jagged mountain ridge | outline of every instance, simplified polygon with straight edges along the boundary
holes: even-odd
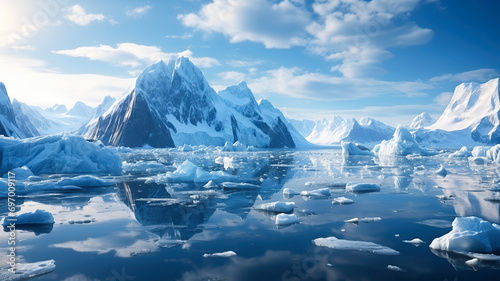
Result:
[[[98,139],[109,145],[136,147],[147,145],[154,147],[173,147],[185,144],[196,145],[223,145],[227,142],[232,143],[238,141],[246,146],[269,147],[296,147],[296,143],[291,134],[286,120],[281,116],[265,117],[262,112],[251,91],[245,83],[229,87],[217,94],[210,86],[199,69],[188,58],[181,57],[167,62],[160,61],[147,67],[136,80],[135,87],[123,95],[121,99],[115,102],[111,108],[94,122],[89,123],[84,130],[84,137],[91,139]]]
[[[19,104],[15,99],[13,104],[11,102],[4,84],[0,81],[0,135],[16,137],[17,138],[22,138],[31,137],[39,135],[39,134],[36,128],[30,121],[28,117],[23,114],[19,110]]]

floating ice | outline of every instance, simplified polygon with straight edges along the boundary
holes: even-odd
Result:
[[[247,183],[226,182],[224,182],[222,183],[222,184],[224,188],[235,189],[257,189],[261,187],[258,185]]]
[[[300,221],[296,215],[294,214],[287,214],[281,213],[276,216],[275,223],[278,226],[284,226],[299,223]]]
[[[29,178],[30,176],[34,176],[34,175],[30,169],[26,166],[22,166],[24,167],[19,167],[11,170],[10,172],[14,174],[16,180],[25,180]],[[3,178],[8,178],[8,173],[3,174]]]
[[[351,204],[355,202],[351,199],[344,197],[338,197],[333,199],[332,204]]]
[[[51,272],[55,269],[56,265],[55,264],[55,260],[48,260],[44,261],[31,263],[16,263],[16,270],[14,275],[6,269],[0,270],[0,279],[7,281],[14,281],[23,280],[35,277],[44,274]]]
[[[203,255],[204,258],[215,257],[230,257],[238,255],[233,251],[226,251],[224,252],[209,254],[206,253],[204,254]]]
[[[166,248],[170,248],[182,245],[187,242],[183,240],[171,239],[167,239],[163,238],[155,242],[155,244],[157,247]]]
[[[412,244],[416,246],[420,246],[418,245],[426,243],[422,240],[418,238],[415,238],[411,240],[403,240],[404,243],[407,243]]]
[[[51,213],[48,212],[44,210],[40,210],[38,209],[34,212],[27,213],[21,214],[16,216],[15,219],[17,219],[15,222],[16,225],[35,225],[52,224],[54,223],[54,219]],[[5,218],[3,219],[1,224],[5,227],[9,225],[12,222]]]
[[[405,128],[401,126],[398,126],[394,134],[392,139],[388,141],[383,141],[379,144],[374,147],[373,151],[375,155],[380,156],[406,156],[412,154],[425,155],[429,155],[428,151],[420,147],[409,131]]]
[[[456,217],[452,224],[453,228],[449,233],[433,240],[429,247],[432,249],[446,251],[455,252],[463,254],[472,253],[489,254],[498,253],[500,250],[500,226],[496,224],[493,224],[480,218],[470,216],[472,217]]]
[[[223,181],[232,178],[232,176],[228,175],[221,171],[215,171],[209,172],[202,169],[197,166],[190,161],[186,159],[182,164],[178,166],[174,172],[168,172],[164,175],[160,175],[156,177],[157,182],[170,182],[174,181],[183,182],[207,182],[211,180],[214,181]]]
[[[351,192],[367,192],[380,191],[381,187],[377,184],[361,183],[348,183],[345,188],[346,188],[346,191]]]
[[[363,146],[350,142],[341,142],[342,152],[342,156],[345,157],[353,155],[372,155],[371,151],[367,148]]]
[[[217,184],[212,180],[211,180],[207,182],[203,187],[207,189],[216,188],[217,186]]]
[[[327,197],[331,196],[331,192],[329,188],[321,188],[323,189],[318,189],[310,191],[302,191],[301,190],[300,195],[305,196],[312,196],[310,197],[319,196],[327,196]]]
[[[83,137],[75,135],[62,134],[24,139],[0,138],[0,153],[2,157],[0,170],[1,174],[18,167],[27,166],[30,170],[36,174],[45,173],[113,173],[117,174],[121,173],[122,163],[121,159],[111,149],[103,147],[100,142],[94,143],[86,141]]]
[[[371,242],[360,241],[340,239],[332,236],[332,237],[314,239],[313,242],[316,246],[326,247],[339,250],[351,250],[363,252],[366,252],[383,255],[399,255],[400,253],[394,249]]]
[[[387,268],[387,269],[398,272],[405,272],[407,271],[397,266],[392,265],[388,265]]]
[[[447,157],[452,158],[457,158],[468,157],[472,156],[472,152],[468,150],[468,148],[464,146],[459,150],[452,153]]]
[[[476,267],[479,266],[480,262],[479,263],[479,259],[475,258],[472,259],[467,261],[466,260],[465,264],[472,267]]]
[[[267,203],[256,206],[254,209],[268,211],[285,213],[292,212],[295,207],[295,203],[293,202],[285,202],[277,201],[275,202]]]
[[[123,162],[122,168],[123,172],[129,173],[132,172],[145,172],[149,173],[154,172],[165,172],[166,168],[166,166],[156,161],[144,161],[143,160],[133,163]]]
[[[448,171],[444,168],[445,167],[441,165],[439,169],[434,173],[443,177],[447,177],[446,176],[448,173]]]
[[[363,218],[354,218],[347,220],[346,220],[343,222],[350,223],[358,223],[363,222],[361,223],[377,222],[383,220],[379,217],[367,217]]]
[[[89,187],[110,186],[114,185],[114,182],[112,180],[108,180],[102,179],[92,175],[81,175],[83,176],[78,176],[70,178],[63,178],[56,183],[57,186],[70,186]]]
[[[283,191],[283,195],[288,195],[293,196],[291,195],[296,195],[300,194],[300,193],[290,189],[291,188],[284,188]]]

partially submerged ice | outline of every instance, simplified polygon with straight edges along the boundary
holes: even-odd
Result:
[[[278,226],[285,226],[298,223],[301,222],[295,214],[287,214],[281,213],[276,216],[275,223]]]
[[[399,252],[391,248],[371,242],[360,241],[340,239],[332,236],[331,237],[314,239],[312,242],[317,246],[330,248],[338,250],[351,250],[363,252],[366,252],[383,255],[399,255]]]
[[[295,207],[295,203],[293,202],[287,202],[277,201],[275,202],[267,203],[256,206],[254,209],[273,212],[287,213],[292,212]]]
[[[372,152],[367,148],[363,146],[356,144],[352,142],[343,142],[341,143],[342,151],[342,156],[344,157],[358,155],[372,155]]]
[[[376,156],[406,156],[411,154],[424,155],[429,155],[429,152],[420,146],[416,141],[410,132],[405,128],[401,126],[398,126],[394,134],[392,139],[387,141],[383,141],[379,144],[374,147],[373,152]]]
[[[54,219],[51,213],[48,212],[44,210],[37,209],[35,212],[26,213],[18,215],[14,218],[16,219],[15,224],[18,225],[39,225],[52,224],[54,223]],[[8,218],[4,218],[1,223],[3,227],[9,226],[10,222]]]
[[[500,226],[496,224],[486,221],[480,218],[471,216],[472,217],[456,217],[452,224],[452,230],[448,233],[440,237],[433,240],[429,247],[434,250],[448,251],[475,257],[481,257],[489,259],[496,257],[500,258],[500,256],[496,255],[500,253]],[[487,254],[485,255],[475,255],[477,254]],[[495,254],[494,256],[490,254]]]
[[[227,251],[223,252],[210,254],[207,253],[203,254],[204,259],[205,258],[214,257],[230,257],[238,255],[233,251]]]
[[[233,177],[221,171],[216,171],[208,172],[197,166],[190,161],[186,159],[182,164],[178,166],[174,172],[167,172],[166,174],[157,176],[156,178],[158,182],[201,182],[218,181],[220,182],[231,178]]]
[[[88,142],[81,136],[65,134],[47,136],[24,139],[16,139],[0,137],[0,154],[2,158],[0,169],[2,175],[13,169],[26,166],[35,174],[52,173],[110,173],[117,174],[121,173],[122,163],[121,159],[110,149],[97,142]]]
[[[6,269],[0,269],[0,280],[13,281],[24,280],[54,271],[56,266],[54,259],[39,262],[29,263],[16,263],[16,272],[17,273],[13,274]]]
[[[376,184],[366,183],[350,183],[346,185],[346,191],[349,192],[369,192],[380,191],[381,188],[380,185]]]

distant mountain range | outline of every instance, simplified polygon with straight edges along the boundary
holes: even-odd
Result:
[[[312,144],[323,145],[336,145],[344,141],[367,144],[373,144],[392,138],[396,129],[372,118],[347,119],[337,116],[316,121],[306,120],[289,120],[267,100],[257,101],[245,82],[229,87],[217,93],[212,89],[199,69],[187,58],[181,57],[167,62],[160,61],[147,67],[138,77],[133,88],[124,93],[119,100],[107,96],[99,106],[93,108],[79,101],[70,109],[58,104],[46,109],[25,104],[14,99],[11,104],[4,84],[0,82],[0,135],[22,138],[66,132],[80,133],[88,139],[99,140],[108,145],[135,147],[149,146],[156,147],[172,147],[184,145],[221,145],[238,141],[243,145],[263,148],[306,147]],[[500,143],[500,101],[497,78],[483,84],[465,83],[457,86],[449,104],[437,121],[425,112],[415,117],[409,128],[418,142],[428,145],[459,146],[481,143],[492,144]]]

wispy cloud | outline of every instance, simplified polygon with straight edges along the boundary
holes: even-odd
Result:
[[[2,61],[2,66],[0,69],[0,79],[6,86],[11,99],[16,98],[31,105],[50,106],[56,103],[62,104],[71,105],[80,100],[84,101],[88,104],[95,106],[101,102],[103,97],[107,95],[118,97],[133,81],[133,79],[94,74],[80,74],[62,73],[56,70],[49,68],[45,61],[9,56],[4,56],[0,55],[0,61]],[[34,94],[35,89],[32,85],[36,85],[36,94]],[[30,80],[30,84],[25,82]]]
[[[317,1],[312,4],[312,10],[305,6],[304,2],[286,0],[278,1],[262,0],[248,1],[215,0],[202,6],[198,12],[178,15],[178,17],[185,26],[210,33],[215,32],[224,34],[234,43],[248,41],[261,43],[267,48],[290,48],[296,46],[302,46],[310,52],[322,56],[333,64],[332,71],[338,71],[346,77],[368,77],[385,72],[381,65],[383,60],[391,57],[390,49],[396,47],[419,45],[430,41],[433,36],[433,31],[419,26],[407,16],[419,5],[426,2],[422,0],[374,0],[370,1],[358,0],[331,0]]]
[[[179,35],[167,35],[164,37],[171,39],[188,39],[192,38],[193,35],[189,33],[185,33],[187,34]]]
[[[129,9],[126,11],[126,15],[132,17],[140,17],[148,13],[151,8],[153,8],[149,5],[147,5],[143,6],[137,7],[133,9]]]
[[[500,75],[498,71],[494,69],[478,69],[476,70],[469,71],[453,74],[445,74],[440,76],[434,77],[429,80],[432,82],[455,81],[462,82],[484,82],[489,80],[495,78],[499,77]]]
[[[91,46],[85,46],[74,49],[52,51],[54,53],[74,57],[82,57],[97,61],[103,61],[117,66],[137,68],[157,61],[161,59],[166,60],[182,56],[189,57],[197,66],[204,68],[215,66],[220,64],[216,59],[207,57],[194,57],[191,51],[187,50],[176,53],[169,53],[163,52],[158,46],[150,46],[131,43],[120,43],[115,47],[107,45]]]
[[[102,21],[106,19],[106,16],[102,14],[97,14],[87,13],[83,7],[79,5],[74,5],[72,6],[67,8],[64,17],[65,18],[70,21],[78,25],[83,26],[89,25],[91,23],[95,21]]]
[[[249,85],[255,92],[263,95],[274,94],[278,94],[289,97],[302,98],[310,100],[330,101],[341,100],[355,100],[369,97],[395,95],[411,97],[417,97],[425,95],[426,91],[435,88],[431,85],[420,81],[386,81],[374,79],[362,78],[352,78],[333,76],[315,72],[306,72],[299,68],[282,68],[266,71],[263,76],[248,81]]]

